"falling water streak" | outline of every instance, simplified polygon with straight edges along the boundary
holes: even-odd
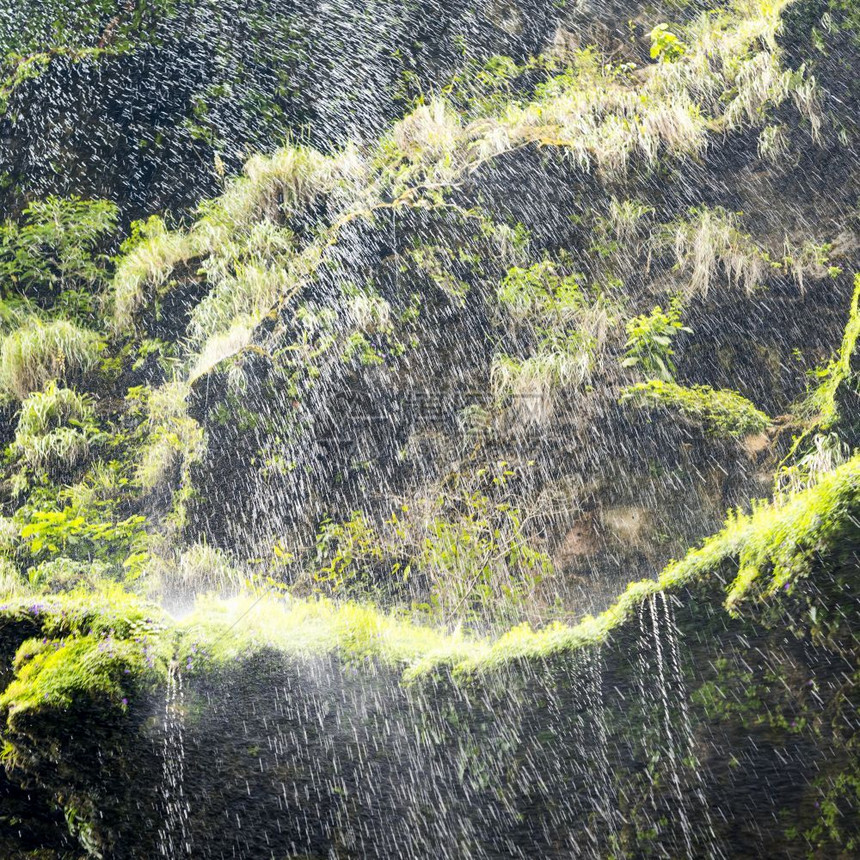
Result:
[[[613,813],[612,790],[613,783],[608,750],[608,739],[606,723],[606,712],[603,694],[603,655],[602,646],[598,646],[589,659],[589,693],[588,698],[591,705],[595,746],[598,763],[598,784],[597,789],[598,812],[606,825],[611,845],[616,834],[615,819]]]
[[[669,691],[666,673],[656,596],[652,595],[649,600],[649,608],[652,623],[659,689],[663,708],[666,750],[668,758],[671,782],[675,790],[677,805],[677,811],[683,834],[687,857],[694,857],[690,824],[687,813],[684,794],[682,789],[669,698]]]
[[[674,692],[678,703],[681,729],[685,740],[685,755],[694,759],[694,739],[687,694],[681,666],[679,641],[682,634],[676,622],[671,600],[663,591],[659,593],[663,606],[663,612],[667,634],[670,670],[672,674]],[[704,819],[706,831],[710,839],[709,856],[723,855],[716,846],[716,835],[705,794],[701,768],[696,758],[693,769],[697,785],[693,794],[701,809]]]
[[[184,732],[184,693],[182,676],[175,664],[170,665],[167,676],[164,718],[164,731],[162,775],[162,790],[164,805],[164,820],[158,836],[159,856],[167,858],[192,857],[188,825],[190,814],[190,807],[184,792],[184,773],[185,755]]]
[[[642,718],[644,721],[646,704],[652,700],[652,689],[648,684],[651,672],[650,661],[652,633],[646,620],[645,603],[639,605],[637,611],[639,626],[639,636],[638,640],[639,646],[637,658],[637,675],[638,701],[642,703]],[[654,786],[652,780],[649,784],[649,799],[653,809],[655,806]]]

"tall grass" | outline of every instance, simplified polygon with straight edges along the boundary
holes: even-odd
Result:
[[[47,386],[46,391],[33,393],[23,402],[11,450],[22,465],[36,472],[46,471],[50,474],[75,468],[90,457],[93,436],[97,431],[95,412],[92,402],[89,398],[70,389],[60,388],[53,382]]]
[[[75,380],[90,372],[98,364],[101,348],[100,339],[96,333],[78,327],[67,321],[42,322],[34,320],[24,327],[7,335],[0,346],[0,388],[21,400],[31,393],[42,389],[47,382],[54,380]]]
[[[691,211],[689,220],[681,221],[676,228],[674,247],[679,269],[690,277],[687,293],[707,296],[714,279],[722,269],[728,280],[750,292],[762,282],[769,269],[764,253],[749,236],[741,231],[739,217],[722,209],[701,208]]]

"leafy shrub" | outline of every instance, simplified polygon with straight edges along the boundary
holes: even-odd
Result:
[[[671,383],[676,369],[671,357],[675,354],[672,346],[673,340],[678,333],[692,331],[681,323],[681,302],[673,301],[668,311],[664,312],[661,306],[656,306],[650,313],[635,317],[626,324],[628,339],[625,346],[626,352],[621,366],[638,368],[647,376]]]
[[[314,580],[330,592],[365,593],[369,590],[412,593],[420,608],[445,620],[460,618],[498,620],[518,609],[553,570],[549,557],[534,546],[524,531],[521,511],[509,503],[495,501],[482,491],[457,493],[450,508],[441,501],[418,500],[414,506],[405,506],[383,523],[373,523],[359,510],[344,522],[323,521],[317,536]],[[497,480],[503,483],[511,473],[505,472]]]
[[[41,390],[47,382],[60,379],[68,381],[81,377],[93,370],[99,359],[101,348],[100,340],[95,333],[78,327],[68,321],[57,321],[45,323],[34,320],[26,327],[7,335],[0,347],[0,388],[23,401],[31,392]]]
[[[399,553],[390,540],[391,535],[386,536],[360,511],[353,511],[349,519],[338,522],[325,518],[319,526],[315,543],[314,579],[332,593],[348,589],[364,589],[380,585],[384,588],[392,590],[410,575],[408,562],[396,558]],[[394,526],[397,522],[396,515],[388,524]]]
[[[502,55],[495,55],[480,61],[467,58],[464,67],[453,76],[449,85],[443,89],[443,94],[457,110],[471,117],[486,116],[504,109],[511,101],[518,87],[520,77],[528,70],[528,66],[520,67],[512,58]]]
[[[512,267],[498,287],[497,298],[516,318],[527,318],[535,315],[548,316],[565,322],[574,319],[587,304],[587,297],[581,283],[581,275],[560,275],[551,261],[546,260],[526,268]]]
[[[31,557],[39,562],[62,554],[75,561],[102,561],[108,564],[119,565],[127,562],[139,552],[145,538],[146,517],[137,515],[115,522],[90,521],[81,513],[69,507],[59,511],[38,511],[30,512],[21,530],[21,537],[26,541]]]
[[[74,197],[67,199],[51,196],[43,200],[34,202],[24,210],[21,223],[7,221],[0,228],[0,277],[23,294],[40,298],[46,291],[52,293],[77,287],[90,287],[104,279],[107,258],[98,252],[106,239],[116,231],[118,210],[114,204],[107,201],[87,201]]]
[[[437,517],[428,524],[423,550],[414,565],[431,583],[430,606],[445,619],[475,616],[485,619],[504,616],[530,597],[541,582],[552,574],[552,565],[548,556],[533,546],[524,533],[521,512],[507,503],[496,504],[485,494],[479,492],[462,497],[462,513],[456,517]]]
[[[669,30],[669,24],[661,23],[652,29],[650,34],[651,44],[650,55],[652,59],[668,61],[670,62],[678,59],[686,53],[687,47],[674,33]]]

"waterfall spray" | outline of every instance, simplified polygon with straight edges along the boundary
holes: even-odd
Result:
[[[165,697],[162,755],[162,791],[164,819],[159,831],[158,844],[160,857],[169,858],[193,857],[188,825],[190,814],[190,805],[185,793],[184,776],[185,762],[184,713],[184,681],[177,662],[173,661],[168,668]]]

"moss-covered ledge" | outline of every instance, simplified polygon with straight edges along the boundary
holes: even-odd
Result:
[[[831,644],[851,633],[846,627],[856,609],[849,604],[856,599],[857,548],[860,544],[860,455],[801,492],[754,505],[751,513],[732,512],[723,530],[668,567],[655,579],[635,582],[603,613],[572,626],[557,623],[537,630],[522,624],[494,640],[422,625],[401,614],[388,613],[370,604],[294,598],[263,590],[225,599],[212,595],[201,598],[191,615],[175,621],[154,605],[113,585],[94,596],[78,592],[47,597],[17,596],[0,604],[0,634],[6,634],[4,660],[14,663],[15,676],[0,700],[8,718],[32,708],[68,707],[78,694],[96,695],[121,706],[134,684],[153,685],[162,680],[172,659],[198,673],[261,650],[274,650],[298,658],[334,655],[349,665],[375,660],[402,671],[407,682],[446,665],[460,678],[520,659],[537,659],[607,640],[648,597],[659,592],[680,594],[685,588],[718,595],[723,609],[768,623],[790,610],[796,626]],[[835,592],[827,577],[838,577]]]

